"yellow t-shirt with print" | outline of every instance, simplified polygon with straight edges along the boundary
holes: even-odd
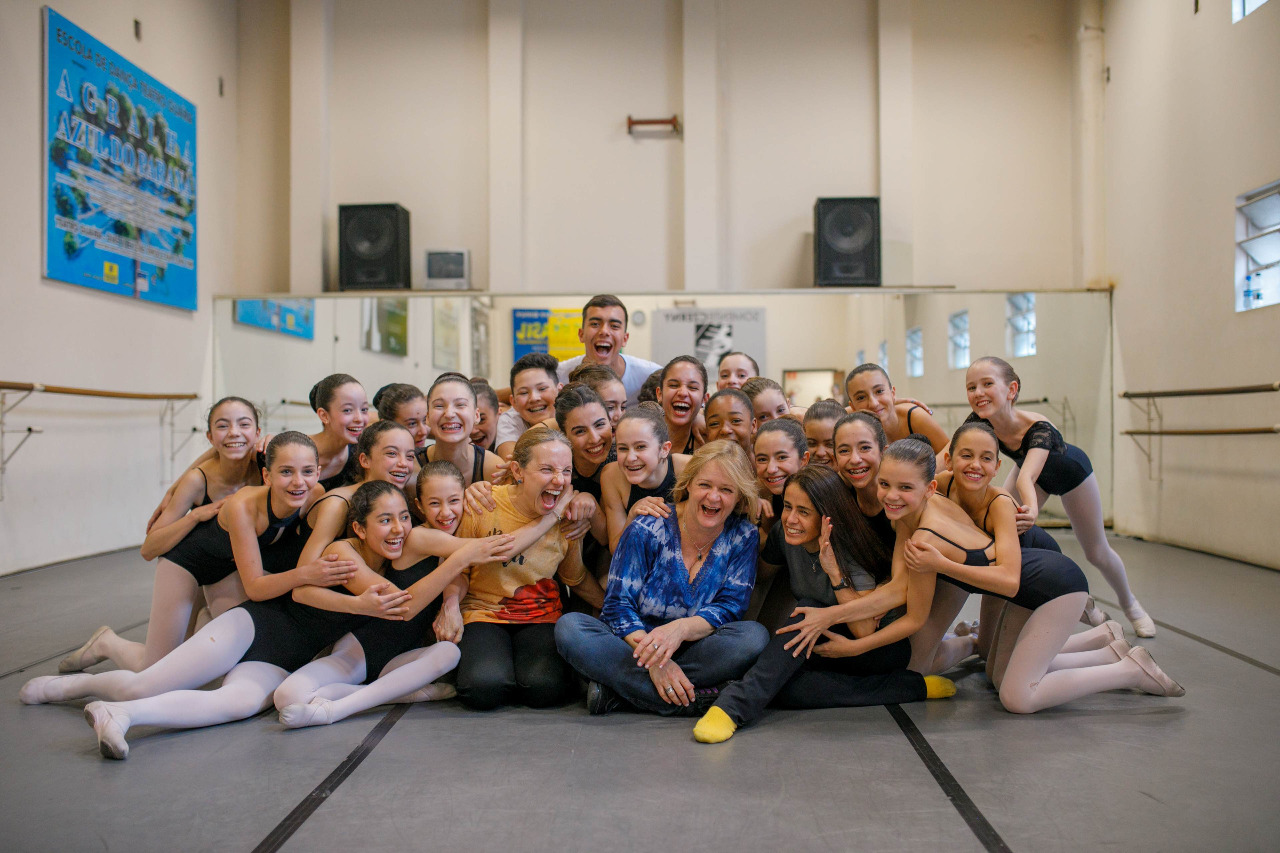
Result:
[[[554,623],[562,614],[562,604],[555,576],[570,548],[580,547],[579,542],[569,542],[558,524],[526,550],[509,561],[494,561],[474,566],[462,573],[470,586],[460,605],[464,622],[519,623]],[[498,509],[477,515],[467,511],[455,535],[466,538],[477,538],[513,532],[538,519],[537,515],[528,515],[516,508],[511,497],[514,485],[495,486],[492,494]],[[582,581],[582,577],[564,579],[571,587]]]

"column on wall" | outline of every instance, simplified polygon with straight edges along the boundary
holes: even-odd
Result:
[[[326,219],[329,213],[330,192],[329,107],[333,36],[334,0],[292,0],[290,7],[290,175],[289,206],[290,226],[289,269],[290,291],[294,293],[317,293],[323,290],[331,272],[326,269]]]
[[[912,184],[913,132],[912,109],[913,97],[911,4],[893,0],[878,0],[878,39],[879,173],[883,284],[887,286],[907,286],[914,284],[913,255],[913,188]]]
[[[524,8],[523,0],[489,0],[488,80],[489,88],[489,239],[490,289],[497,291],[517,291],[525,289],[524,264],[523,84]]]
[[[721,177],[720,28],[717,0],[685,0],[683,7],[683,46],[682,69],[683,104],[684,250],[684,288],[696,290],[726,288],[721,261],[724,231],[722,221],[725,209]]]

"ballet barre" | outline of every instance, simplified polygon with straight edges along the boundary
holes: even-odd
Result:
[[[263,429],[266,431],[271,420],[283,407],[299,407],[311,410],[311,405],[307,402],[282,398],[275,402],[263,401],[261,405],[262,416],[264,420]]]
[[[1151,480],[1161,480],[1159,472],[1162,467],[1162,443],[1152,444],[1152,437],[1179,436],[1225,436],[1264,435],[1280,433],[1280,424],[1271,426],[1188,429],[1165,429],[1163,425],[1163,414],[1158,401],[1163,399],[1234,395],[1280,392],[1280,381],[1248,385],[1135,392],[1127,391],[1119,393],[1120,398],[1129,400],[1142,410],[1146,420],[1146,429],[1121,430],[1121,435],[1129,436],[1148,461],[1148,475]]]
[[[7,425],[7,418],[10,412],[36,393],[128,400],[159,401],[164,403],[160,416],[162,429],[166,427],[169,435],[168,463],[171,467],[177,454],[199,430],[194,425],[181,441],[176,423],[176,415],[192,401],[199,399],[199,395],[194,393],[145,393],[94,389],[26,382],[0,381],[0,501],[4,500],[4,475],[11,460],[32,435],[43,434],[43,428],[29,425],[21,429],[10,429]],[[6,447],[6,435],[21,434],[21,439],[10,451]],[[161,469],[165,469],[166,451],[161,441]],[[14,391],[21,395],[11,402],[7,399]],[[164,482],[171,478],[166,476]]]
[[[655,119],[636,119],[629,115],[627,117],[627,131],[629,135],[634,135],[634,128],[638,127],[657,126],[664,126],[669,128],[672,134],[676,135],[680,135],[682,131],[681,125],[678,115],[673,115],[669,118]]]
[[[1132,392],[1122,392],[1119,396],[1125,399],[1146,399],[1184,397],[1230,395],[1275,392],[1280,391],[1280,381],[1254,385],[1160,391]]]

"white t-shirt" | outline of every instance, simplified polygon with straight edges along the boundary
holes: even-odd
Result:
[[[662,365],[643,359],[624,354],[622,356],[625,366],[624,374],[620,379],[627,393],[628,399],[628,408],[638,405],[638,393],[650,375],[662,369]],[[582,363],[584,356],[581,355],[559,362],[558,376],[560,383],[568,383],[569,374]]]
[[[505,443],[518,441],[521,436],[529,427],[514,408],[509,408],[497,417],[497,429],[495,446],[499,446]]]

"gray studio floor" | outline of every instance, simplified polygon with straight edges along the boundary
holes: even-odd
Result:
[[[1161,625],[1159,638],[1147,642],[1158,660],[1189,692],[1181,701],[1120,692],[1091,697],[1026,718],[1004,713],[980,672],[962,673],[954,700],[901,707],[776,713],[715,748],[693,742],[690,722],[623,714],[593,719],[581,708],[472,714],[453,702],[377,711],[325,728],[284,731],[270,715],[211,729],[181,732],[134,728],[128,762],[103,761],[78,704],[25,707],[15,697],[25,678],[54,672],[57,660],[105,622],[140,640],[149,605],[150,567],[128,551],[0,578],[0,848],[7,851],[152,850],[466,850],[470,851],[731,850],[841,851],[914,850],[1276,850],[1280,834],[1279,779],[1280,640],[1272,616],[1280,607],[1280,573],[1154,544],[1118,539],[1136,591]],[[1080,558],[1070,534],[1058,536],[1068,554]],[[1111,598],[1095,572],[1087,568],[1094,590]]]

